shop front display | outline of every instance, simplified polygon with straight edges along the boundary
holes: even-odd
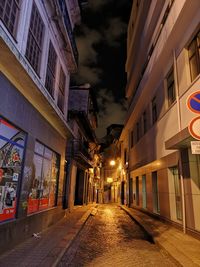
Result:
[[[25,140],[26,134],[2,118],[0,116],[0,222],[10,219],[15,218],[16,214],[16,208],[18,193],[18,188],[20,180],[22,169]]]
[[[54,152],[42,144],[36,141],[34,157],[33,161],[34,165],[33,172],[33,177],[31,189],[29,194],[28,207],[28,214],[47,209],[56,205],[56,198],[58,185],[59,169],[59,155]]]

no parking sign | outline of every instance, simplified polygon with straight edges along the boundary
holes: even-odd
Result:
[[[189,96],[187,100],[187,106],[189,110],[200,115],[200,91],[196,91]],[[188,126],[188,128],[190,135],[194,138],[198,140],[200,140],[200,116],[198,116],[191,120],[191,121]]]
[[[190,110],[195,113],[196,113],[200,114],[200,91],[198,91],[194,93],[189,96],[187,100],[187,105],[189,109]]]

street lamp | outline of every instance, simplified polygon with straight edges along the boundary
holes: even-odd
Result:
[[[108,183],[112,183],[113,182],[113,178],[109,177],[108,176],[107,181]]]
[[[115,166],[116,163],[115,160],[111,160],[110,163],[111,166]]]

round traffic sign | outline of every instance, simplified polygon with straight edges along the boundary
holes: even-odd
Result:
[[[190,123],[188,127],[189,132],[192,137],[198,140],[200,140],[200,116],[199,116],[195,118],[190,122]]]
[[[200,91],[195,91],[197,92],[193,93],[188,97],[187,102],[187,106],[189,109],[190,110],[195,113],[199,113],[200,115]]]

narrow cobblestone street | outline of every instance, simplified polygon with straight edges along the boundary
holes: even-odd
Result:
[[[69,266],[136,266],[176,266],[172,259],[167,256],[165,252],[160,249],[154,244],[151,243],[147,240],[148,238],[141,228],[123,211],[117,205],[99,205],[96,215],[89,218],[82,230],[72,245],[64,255],[59,264],[58,267]]]

